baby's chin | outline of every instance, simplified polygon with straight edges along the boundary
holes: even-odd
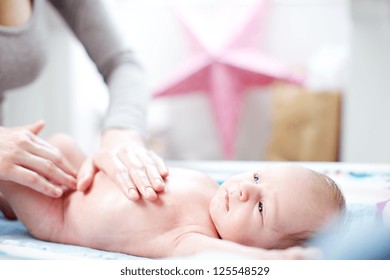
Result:
[[[210,216],[215,226],[216,226],[218,211],[218,207],[219,205],[218,200],[216,194],[211,200],[210,202],[209,209]]]

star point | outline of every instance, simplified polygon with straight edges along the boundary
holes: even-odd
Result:
[[[303,78],[293,72],[283,64],[257,50],[253,45],[253,37],[257,32],[258,22],[265,12],[266,0],[260,0],[247,20],[225,45],[216,48],[207,46],[198,37],[192,27],[177,9],[174,13],[194,48],[195,52],[176,72],[168,81],[154,92],[154,97],[159,97],[196,91],[203,91],[208,95],[222,144],[222,151],[225,159],[233,159],[237,130],[245,89],[252,86],[266,86],[276,80],[281,80],[293,83],[303,83]]]

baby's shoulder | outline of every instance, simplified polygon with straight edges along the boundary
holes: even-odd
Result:
[[[216,181],[209,175],[199,170],[186,168],[175,167],[171,167],[169,170],[169,179],[173,179],[191,181],[202,182],[207,183],[216,184]]]
[[[194,191],[194,189],[199,190],[203,189],[211,191],[215,191],[218,186],[216,182],[212,177],[205,173],[199,170],[183,168],[174,167],[169,169],[169,175],[166,182],[170,188],[179,188],[183,190],[185,189]]]

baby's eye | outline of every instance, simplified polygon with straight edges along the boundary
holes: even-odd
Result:
[[[258,207],[259,212],[262,213],[263,211],[263,203],[261,202],[259,202]]]
[[[256,172],[254,175],[254,180],[256,184],[258,184],[260,179],[258,174]]]

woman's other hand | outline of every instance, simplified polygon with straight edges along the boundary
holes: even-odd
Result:
[[[39,121],[26,126],[9,128],[5,127],[0,127],[0,180],[14,182],[35,190],[51,197],[60,197],[67,188],[76,189],[76,172],[71,166],[59,150],[36,135],[44,128],[44,121]]]

